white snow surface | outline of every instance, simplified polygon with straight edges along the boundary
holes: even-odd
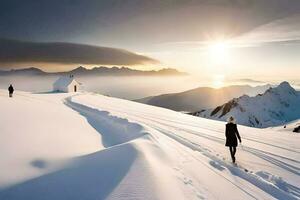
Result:
[[[115,98],[90,93],[42,94],[34,94],[16,91],[14,98],[8,98],[6,91],[0,90],[0,200],[28,199],[32,200],[103,199],[173,199],[177,200],[210,199],[300,199],[300,135],[274,129],[260,129],[238,126],[242,140],[237,152],[237,167],[231,163],[228,149],[224,145],[225,141],[224,128],[225,123],[196,117],[161,108]]]
[[[292,133],[293,132],[293,134],[298,134],[294,132],[293,131],[296,127],[300,126],[300,119],[296,120],[295,120],[283,125],[272,127],[269,129],[279,131]]]

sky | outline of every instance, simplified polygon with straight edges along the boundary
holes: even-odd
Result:
[[[51,0],[1,0],[0,5],[0,65],[2,69],[6,69],[30,66],[36,66],[48,71],[62,71],[82,65],[89,67],[102,65],[111,66],[127,66],[137,69],[148,70],[170,67],[187,72],[201,79],[213,79],[216,86],[224,80],[251,80],[255,82],[273,80],[298,80],[300,72],[300,0],[153,0]]]

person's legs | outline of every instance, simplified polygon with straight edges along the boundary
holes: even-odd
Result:
[[[235,164],[235,159],[236,161],[235,157],[236,151],[236,147],[232,147],[233,149],[232,148],[233,153],[232,151],[233,155],[233,161]]]
[[[12,93],[9,93],[9,97],[12,97]]]
[[[229,148],[232,160],[234,160],[233,147],[231,145]]]

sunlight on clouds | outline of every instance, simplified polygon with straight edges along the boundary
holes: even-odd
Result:
[[[167,65],[173,66],[183,71],[187,71],[191,74],[199,77],[209,79],[214,81],[214,87],[218,87],[222,84],[219,78],[214,77],[217,74],[221,74],[227,77],[252,77],[273,80],[277,80],[279,76],[287,80],[292,79],[296,79],[300,71],[299,65],[300,63],[298,55],[300,48],[300,28],[299,24],[300,14],[291,16],[275,20],[259,26],[254,29],[234,37],[230,37],[230,33],[225,34],[221,32],[217,34],[207,33],[205,39],[196,41],[186,40],[188,41],[179,41],[164,43],[159,46],[169,53],[157,53],[154,58],[157,58]]]
[[[250,31],[245,33],[234,39],[236,44],[240,47],[251,47],[255,46],[257,47],[270,44],[291,44],[291,42],[294,44],[298,44],[300,37],[300,26],[299,22],[300,18],[300,14],[296,14],[291,16],[275,20],[257,27]]]

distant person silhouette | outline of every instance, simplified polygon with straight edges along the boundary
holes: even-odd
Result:
[[[8,88],[9,93],[9,97],[13,97],[14,88],[13,87],[11,83],[10,86]]]
[[[234,162],[235,164],[235,158],[236,148],[238,145],[237,139],[241,142],[241,138],[238,131],[237,126],[235,122],[235,120],[232,116],[228,119],[228,123],[226,125],[226,129],[225,133],[226,137],[226,142],[225,146],[228,146],[229,148],[233,164]]]

